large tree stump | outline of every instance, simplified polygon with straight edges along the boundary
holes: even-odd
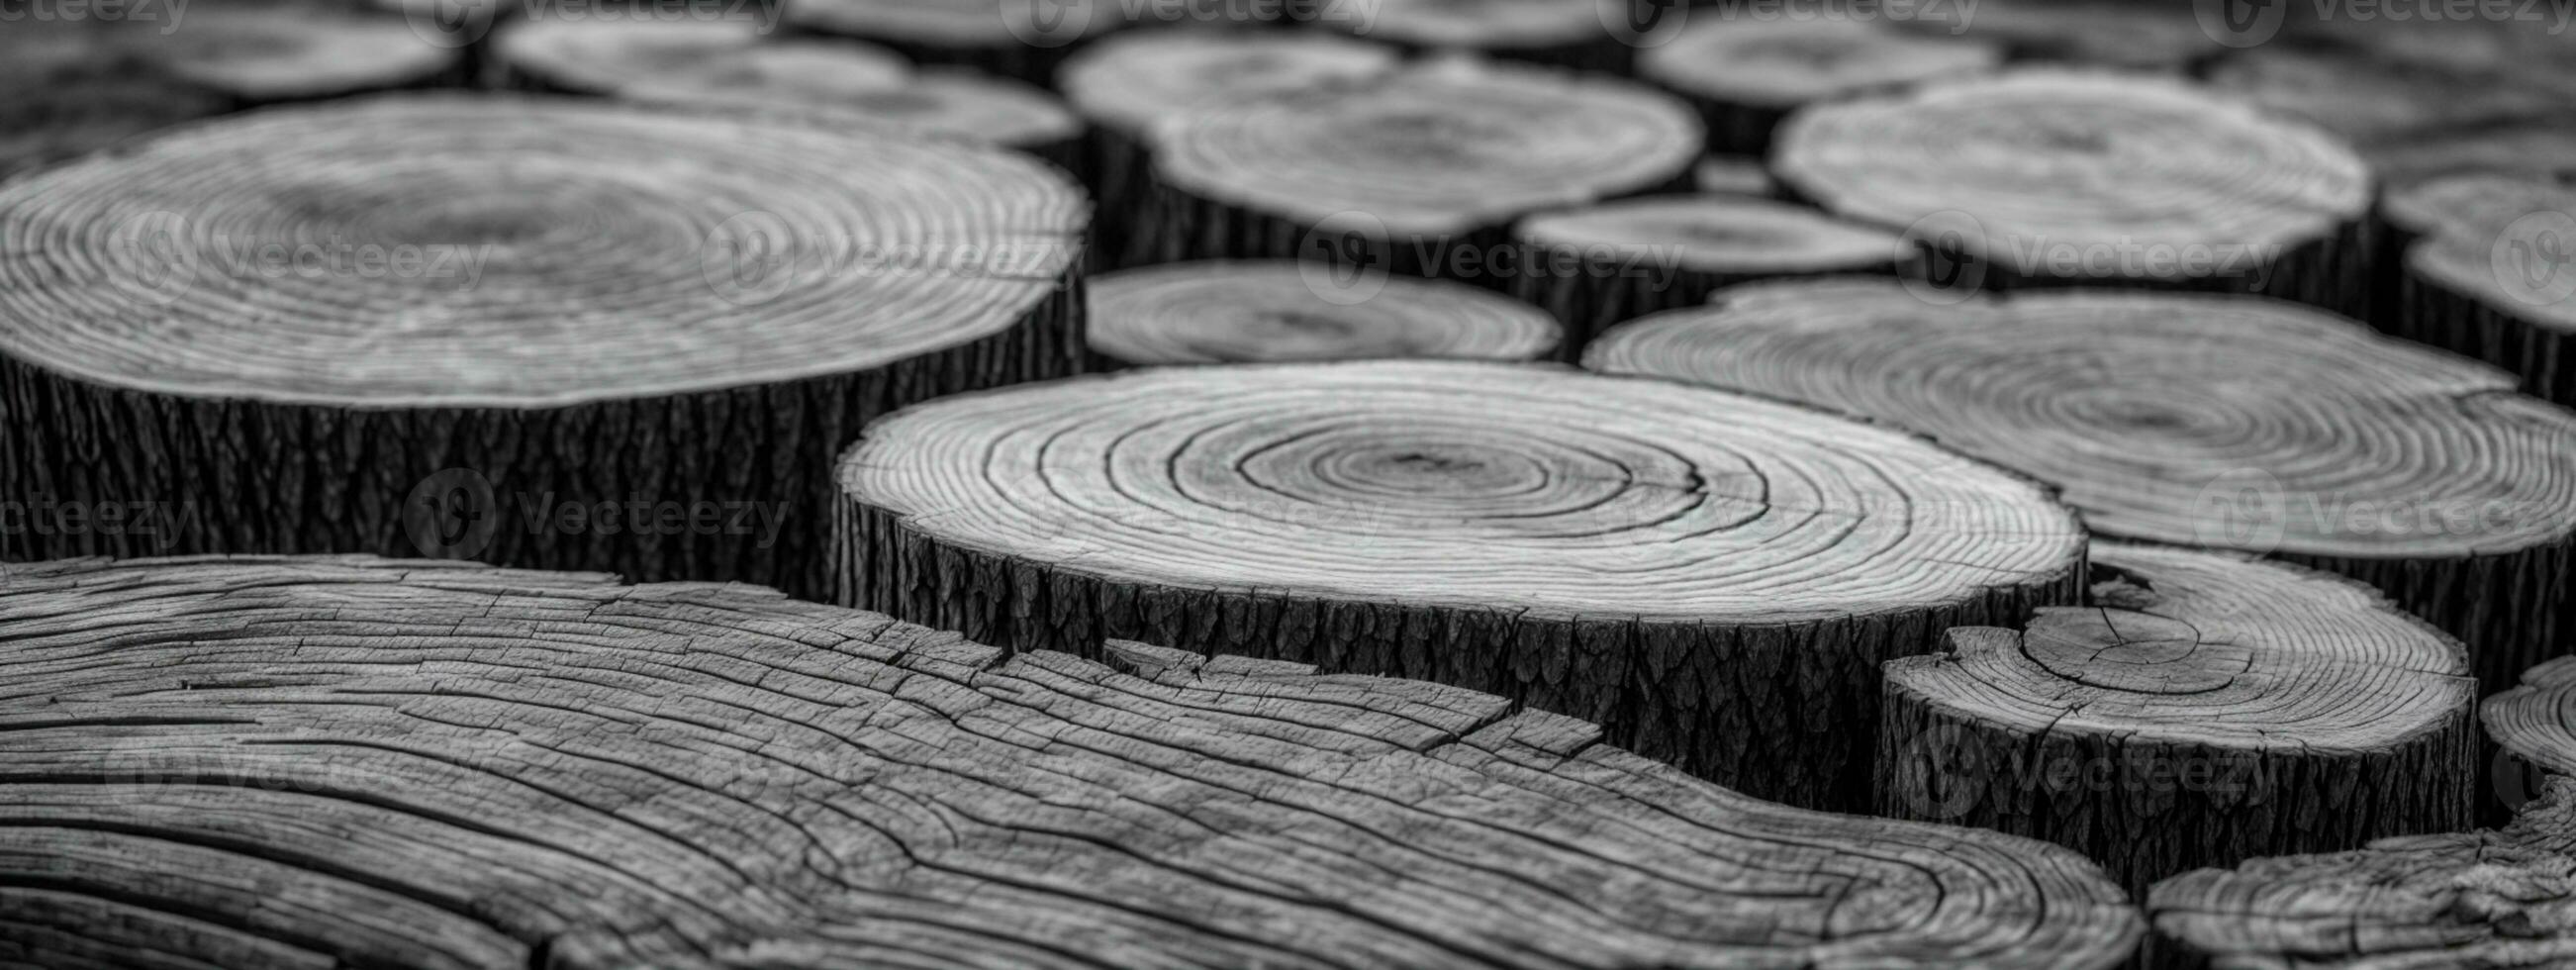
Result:
[[[606,577],[377,560],[288,559],[57,563],[11,569],[0,603],[0,666],[14,687],[0,714],[0,953],[42,966],[715,967],[1584,967],[1697,966],[2108,968],[2134,946],[2143,922],[2098,869],[2062,848],[1990,832],[1800,811],[1747,798],[1603,744],[1594,726],[1453,688],[1120,644],[1106,665],[1050,652],[1016,655],[890,619],[723,584],[621,586]]]
[[[1708,308],[1646,317],[1595,342],[1585,361],[1596,370],[1670,377],[1797,401],[1912,428],[1956,449],[2052,483],[2100,535],[2269,554],[2356,577],[2465,641],[2487,689],[2508,687],[2523,668],[2565,652],[2576,622],[2570,556],[2576,537],[2576,414],[2512,392],[2512,376],[2474,362],[2383,337],[2357,324],[2294,304],[2254,298],[2141,292],[2055,291],[1928,305],[1897,282],[1853,281],[1754,284],[1721,293]]]
[[[1147,370],[987,393],[909,410],[871,426],[841,466],[844,507],[835,524],[836,599],[1013,648],[1095,653],[1105,638],[1135,637],[1204,652],[1268,657],[1452,683],[1604,724],[1614,742],[1750,793],[1805,806],[1863,807],[1875,719],[1880,661],[1933,649],[1949,625],[2014,622],[2035,605],[2073,601],[2080,589],[2081,533],[2040,487],[1894,432],[1767,401],[1657,381],[1611,379],[1552,366],[1385,360],[1381,362]]]
[[[2460,645],[2353,580],[2233,555],[2098,542],[2090,548],[2094,581],[2086,607],[2044,607],[2023,629],[1953,628],[1948,654],[1898,658],[1887,665],[1875,794],[1879,815],[1980,826],[2039,838],[2080,850],[2138,895],[2166,875],[2265,855],[2351,849],[2379,837],[2459,829],[2471,825],[2479,775],[2471,711],[2478,693]]]
[[[1143,212],[1153,194],[1147,145],[1152,127],[1203,102],[1231,93],[1298,89],[1389,73],[1399,62],[1394,47],[1307,31],[1166,29],[1125,32],[1090,45],[1067,60],[1058,79],[1059,89],[1090,124],[1086,163],[1096,200],[1094,270],[1135,265],[1147,260],[1150,235],[1139,235],[1155,221]]]
[[[1638,58],[1639,76],[1688,98],[1707,124],[1711,151],[1760,155],[1770,150],[1775,130],[1790,113],[1803,106],[1934,79],[1983,72],[2002,63],[2001,49],[1973,38],[1905,33],[1867,19],[1720,19],[1703,17],[1694,19],[1670,41],[1649,49]]]
[[[1088,279],[1087,335],[1097,370],[1123,366],[1409,358],[1529,360],[1550,356],[1560,344],[1561,329],[1556,320],[1537,308],[1498,293],[1450,281],[1402,277],[1380,277],[1372,290],[1338,288],[1329,267],[1286,260],[1190,262],[1134,269]]]
[[[164,127],[221,113],[231,106],[227,99],[172,77],[115,40],[111,31],[86,22],[30,21],[13,22],[0,32],[0,88],[10,93],[0,100],[0,179],[102,149]]]
[[[1151,260],[1292,257],[1332,260],[1365,270],[1464,279],[1498,288],[1519,271],[1506,229],[1515,218],[1534,211],[1683,187],[1701,147],[1701,126],[1677,100],[1624,80],[1539,67],[1444,60],[1363,80],[1297,91],[1244,93],[1207,102],[1157,128],[1151,149],[1155,189],[1145,250]]]
[[[1684,16],[1673,11],[1674,4],[1641,3],[1634,0],[1375,0],[1364,5],[1353,0],[1323,0],[1312,22],[1422,53],[1462,53],[1536,63],[1565,68],[1624,75],[1631,72],[1639,45],[1655,35],[1664,16]],[[1354,16],[1332,17],[1336,6],[1347,7]]]
[[[2524,391],[2566,404],[2576,399],[2576,273],[2576,187],[2509,176],[2471,175],[2431,181],[2389,198],[2386,218],[2411,240],[2404,250],[2401,312],[2384,319],[2383,330],[2490,362],[2520,374]]]
[[[426,96],[272,111],[197,127],[0,187],[0,235],[55,243],[0,251],[0,467],[0,495],[35,521],[0,533],[9,558],[209,551],[348,551],[466,557],[526,566],[611,568],[646,577],[739,578],[815,591],[832,459],[872,416],[926,397],[1080,370],[1080,304],[1072,279],[1083,225],[1081,192],[1061,174],[1009,153],[762,119],[650,111],[593,102]]]
[[[1047,84],[1079,43],[1125,25],[1123,0],[797,0],[785,6],[782,26],[792,33],[861,40],[891,48],[916,63],[971,67],[1039,85]]]
[[[455,86],[469,77],[461,49],[435,43],[399,16],[355,12],[307,2],[195,6],[174,21],[179,29],[162,29],[168,25],[138,22],[119,24],[121,39],[167,74],[226,99],[234,107],[250,107],[427,87]]]
[[[1699,305],[1719,289],[1750,281],[1791,276],[1872,273],[1893,274],[1916,259],[1914,249],[1897,233],[1840,220],[1802,205],[1743,195],[1650,196],[1530,216],[1514,227],[1514,237],[1528,252],[1522,263],[1530,269],[1511,278],[1511,292],[1554,313],[1568,324],[1570,353],[1619,322],[1649,313]]]
[[[1772,167],[1793,193],[1849,218],[1901,228],[1965,265],[1936,267],[1947,289],[2089,283],[2255,293],[2299,300],[2360,317],[2367,313],[2369,176],[2348,147],[2328,134],[2172,80],[2147,75],[2023,68],[1996,77],[1927,85],[1906,94],[1819,106],[1787,122]]]
[[[2576,887],[2576,783],[2559,779],[2502,830],[2390,838],[2356,851],[2259,859],[2228,869],[2203,869],[2155,885],[2146,904],[2166,966],[2340,968],[2344,969],[2558,967],[2575,951],[2568,900]]]

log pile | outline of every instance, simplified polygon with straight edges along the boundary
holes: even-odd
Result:
[[[2014,623],[2034,606],[2071,602],[2079,594],[2083,539],[2071,516],[2036,485],[1898,433],[1748,396],[1546,367],[1475,362],[1387,361],[1134,371],[984,392],[908,409],[872,425],[841,465],[842,506],[834,524],[835,600],[1015,649],[1096,654],[1109,638],[1444,682],[1601,723],[1613,742],[1762,798],[1853,810],[1866,804],[1869,746],[1881,661],[1934,649],[1949,625]]]
[[[1329,266],[1277,260],[1176,263],[1100,275],[1088,279],[1087,334],[1096,369],[1154,365],[1312,361],[1426,357],[1514,361],[1550,357],[1560,345],[1561,326],[1543,311],[1505,296],[1456,282],[1402,277],[1381,277],[1372,288],[1342,287]]]
[[[1689,99],[1705,121],[1712,151],[1759,155],[1771,150],[1775,129],[1796,109],[1865,93],[1990,70],[2002,63],[2002,50],[1976,38],[1901,32],[1874,21],[1850,19],[1702,19],[1695,19],[1668,42],[1652,48],[1638,58],[1639,76]]]

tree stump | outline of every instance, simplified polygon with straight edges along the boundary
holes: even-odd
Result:
[[[1109,37],[1068,58],[1057,82],[1065,97],[1090,124],[1086,162],[1096,200],[1094,270],[1135,265],[1147,261],[1149,236],[1139,235],[1155,221],[1142,212],[1153,196],[1147,145],[1152,127],[1214,97],[1237,92],[1291,90],[1389,73],[1399,62],[1394,48],[1319,32],[1164,29],[1128,32]]]
[[[0,496],[33,523],[0,532],[8,558],[208,551],[377,552],[817,588],[832,461],[871,416],[929,396],[1075,372],[1083,361],[1075,273],[1084,204],[1077,186],[1041,164],[1003,152],[762,119],[646,110],[595,102],[481,96],[389,98],[244,115],[40,173],[0,188],[0,235],[58,242],[0,253],[0,420]]]
[[[1777,196],[1778,187],[1760,158],[1754,156],[1719,154],[1704,157],[1694,169],[1694,185],[1701,193],[1726,193],[1759,197]]]
[[[197,7],[186,12],[180,29],[162,29],[169,24],[119,23],[119,38],[166,74],[225,99],[232,107],[243,108],[418,88],[458,86],[468,79],[463,52],[426,39],[402,17],[334,9],[316,3],[284,3]]]
[[[835,523],[836,599],[1015,649],[1096,653],[1103,639],[1122,638],[1451,683],[1604,724],[1611,741],[1754,795],[1809,807],[1864,808],[1873,723],[1880,661],[1933,649],[1949,625],[2013,622],[2035,605],[2071,602],[2080,594],[2081,532],[2039,486],[1894,432],[1767,401],[1659,381],[1611,379],[1551,366],[1425,360],[1161,369],[997,391],[908,410],[871,426],[841,465],[844,506]]]
[[[1695,19],[1671,40],[1638,56],[1639,77],[1689,98],[1707,125],[1709,150],[1762,156],[1771,150],[1775,128],[1797,108],[1878,90],[1989,70],[2002,63],[2001,49],[1974,38],[1918,35],[1894,30],[1872,20],[1717,19]]]
[[[2388,198],[2386,218],[2412,241],[2405,247],[2400,287],[2403,311],[2381,325],[2392,333],[2493,363],[2519,374],[2524,391],[2562,403],[2576,403],[2576,276],[2576,187],[2515,177],[2471,175],[2432,181]]]
[[[2500,756],[2493,761],[2495,793],[2504,807],[2520,809],[2522,800],[2533,794],[2533,782],[2550,777],[2576,778],[2576,703],[2571,703],[2571,693],[2576,693],[2576,658],[2561,657],[2526,670],[2518,686],[2485,698],[2480,713],[2488,734],[2500,748]]]
[[[751,19],[582,19],[540,18],[508,24],[493,44],[506,86],[546,92],[746,103],[830,104],[855,96],[901,87],[912,78],[911,65],[890,50],[862,43],[814,39],[767,41],[764,25]]]
[[[1530,216],[1515,226],[1514,237],[1529,252],[1522,262],[1532,270],[1512,277],[1511,292],[1552,312],[1568,324],[1570,353],[1622,321],[1649,313],[1699,305],[1717,290],[1740,283],[1780,277],[1858,273],[1893,274],[1914,261],[1914,249],[1895,233],[1843,221],[1799,204],[1735,195],[1644,197]]]
[[[1451,281],[1386,276],[1372,292],[1337,288],[1327,266],[1278,260],[1190,262],[1134,269],[1090,278],[1086,283],[1089,305],[1086,323],[1095,370],[1131,366],[1414,358],[1529,360],[1550,356],[1560,344],[1561,327],[1538,308],[1497,293]]]
[[[1639,43],[1656,32],[1663,16],[1675,16],[1669,4],[1648,4],[1625,0],[1375,0],[1367,5],[1349,4],[1366,15],[1334,17],[1330,1],[1311,19],[1314,23],[1401,46],[1414,53],[1461,53],[1620,75],[1632,73]]]
[[[2322,130],[2264,114],[2172,79],[2121,73],[2022,68],[1996,77],[1923,86],[1908,94],[1819,106],[1787,122],[1772,167],[1794,194],[1854,220],[1901,227],[1963,264],[1939,268],[1945,284],[1995,288],[2082,283],[2255,293],[2299,300],[2356,316],[2368,315],[2370,177],[2348,147]]]
[[[2146,905],[2165,966],[2347,968],[2557,967],[2576,946],[2569,937],[2567,903],[2576,862],[2576,782],[2558,780],[2502,830],[2390,838],[2356,851],[2259,859],[2228,869],[2203,869],[2168,879],[2154,887]]]
[[[221,113],[231,107],[226,99],[173,78],[86,22],[31,21],[13,22],[0,35],[0,88],[10,92],[0,103],[0,179],[103,149],[156,129]]]
[[[1036,85],[1049,83],[1077,44],[1124,25],[1122,2],[1107,0],[798,0],[785,6],[782,24],[790,33],[860,40],[892,49],[912,62],[976,68]]]
[[[2472,823],[2478,776],[2472,716],[2477,692],[2460,645],[2353,580],[2233,555],[2097,542],[2090,549],[2095,581],[2086,607],[2044,607],[2023,629],[1953,628],[1950,653],[1900,658],[1887,664],[1876,795],[1878,814],[1991,828],[2063,844],[2101,862],[2112,878],[2142,896],[2155,880],[2203,866],[2230,866],[2256,856],[2357,848],[2374,838],[2467,828]]]
[[[1501,289],[1518,268],[1506,228],[1525,213],[1683,187],[1701,150],[1700,125],[1678,101],[1628,81],[1539,67],[1443,60],[1375,77],[1306,90],[1248,93],[1216,98],[1156,128],[1152,145],[1154,192],[1144,248],[1150,260],[1292,257],[1331,260],[1366,271],[1462,279]]]
[[[2122,0],[1979,0],[1974,4],[1925,5],[1925,15],[1889,19],[1900,30],[1936,37],[1962,37],[1997,46],[2010,61],[2038,61],[2189,74],[2228,51],[2199,22],[2193,5]]]
[[[2509,687],[2524,668],[2565,651],[2576,626],[2569,557],[2576,521],[2576,414],[2514,392],[2510,374],[2385,336],[2298,304],[2256,298],[2146,292],[2048,291],[1931,306],[1898,282],[1855,281],[1756,284],[1719,293],[1708,308],[1650,316],[1596,340],[1585,361],[1595,370],[1669,377],[1785,399],[1908,427],[1958,450],[2052,483],[2098,535],[2271,554],[2361,579],[2466,642],[2487,689]]]
[[[734,584],[617,585],[608,577],[352,558],[58,562],[9,570],[0,612],[12,693],[0,714],[0,950],[42,966],[716,967],[1586,967],[1699,966],[2109,968],[2135,946],[2143,921],[2095,867],[2062,848],[1992,832],[1800,811],[1744,797],[1601,743],[1597,727],[1454,688],[1119,644],[1107,665],[1051,652],[1015,655],[923,628]]]

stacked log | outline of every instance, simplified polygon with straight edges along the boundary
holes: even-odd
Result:
[[[1040,86],[1049,82],[1080,43],[1125,25],[1123,3],[1110,0],[798,0],[785,6],[782,26],[792,33],[864,41],[892,49],[912,62],[973,68]]]
[[[1975,38],[1905,33],[1875,21],[1848,19],[1694,19],[1672,39],[1638,57],[1639,76],[1689,99],[1706,123],[1711,151],[1761,155],[1771,150],[1775,129],[1798,108],[1890,88],[1987,71],[2002,63],[2002,49]]]
[[[1338,289],[1328,267],[1285,260],[1189,262],[1134,269],[1089,278],[1087,332],[1096,370],[1133,366],[1416,358],[1531,360],[1552,355],[1561,343],[1561,327],[1548,313],[1504,295],[1450,281],[1387,276],[1371,291]]]
[[[2056,486],[2099,535],[2267,554],[2359,578],[2465,642],[2487,690],[2507,688],[2524,669],[2565,652],[2576,622],[2570,555],[2576,540],[2576,413],[2515,393],[2511,374],[2414,345],[2297,304],[2247,297],[2094,290],[2047,291],[1931,305],[1895,281],[1751,284],[1721,293],[1707,308],[1645,317],[1595,342],[1585,362],[1598,371],[1668,377],[1789,400],[1896,424]]]
[[[2343,142],[2322,131],[2159,76],[2027,67],[1989,78],[1926,85],[1906,94],[1823,105],[1795,116],[1785,125],[1772,167],[1794,195],[1851,219],[1907,229],[1967,264],[1941,273],[1944,284],[2003,288],[2086,283],[2264,294],[2307,302],[2355,316],[2367,316],[2371,183],[2363,164]]]
[[[1889,662],[1875,799],[1880,815],[1972,825],[2039,838],[2082,851],[2137,895],[2166,875],[2268,855],[2354,849],[2376,838],[2463,829],[2472,823],[2478,776],[2472,708],[2478,694],[2460,645],[2353,580],[2243,557],[2163,547],[2095,542],[2088,606],[2043,608],[2023,629],[1953,628],[1948,653]]]
[[[436,43],[400,17],[335,10],[308,3],[273,3],[200,8],[184,15],[184,27],[165,30],[147,23],[121,24],[120,39],[166,74],[225,99],[234,108],[244,108],[420,88],[457,86],[469,78],[461,49]]]
[[[1855,811],[1865,805],[1870,743],[1881,661],[1934,649],[1948,626],[2015,622],[2031,608],[2077,597],[2084,541],[2070,514],[2036,485],[1898,433],[1787,405],[1662,381],[1617,379],[1550,366],[1446,360],[1140,370],[980,393],[909,409],[872,425],[841,465],[834,598],[1009,648],[1094,654],[1111,638],[1444,682],[1603,724],[1613,742],[1762,798]]]
[[[2576,353],[2569,345],[2576,330],[2576,188],[2552,182],[2496,175],[2467,175],[2429,181],[2388,198],[2385,217],[2406,238],[2399,286],[2402,312],[2383,319],[2383,330],[2480,359],[2516,372],[2526,392],[2563,403],[2576,403]]]
[[[869,417],[929,396],[1078,371],[1082,355],[1075,271],[1083,222],[1080,189],[1039,163],[1009,153],[753,118],[645,110],[590,101],[402,96],[265,112],[183,130],[133,149],[48,170],[0,188],[0,235],[58,241],[0,256],[0,418],[8,422],[0,495],[39,510],[39,527],[0,533],[9,558],[223,551],[343,551],[473,557],[530,566],[610,568],[645,577],[737,578],[814,590],[831,461]]]

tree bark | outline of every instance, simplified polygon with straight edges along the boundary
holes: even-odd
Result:
[[[1756,280],[1808,275],[1873,274],[1892,276],[1915,259],[1911,247],[1896,233],[1841,221],[1801,205],[1739,195],[1651,196],[1535,215],[1522,220],[1512,232],[1531,271],[1513,277],[1510,292],[1550,311],[1569,325],[1568,358],[1578,360],[1581,347],[1617,324],[1645,314],[1700,305],[1719,289]]]
[[[2571,857],[2576,850],[2576,782],[2557,780],[2504,829],[2384,839],[2357,851],[2257,859],[2230,869],[2203,869],[2168,879],[2154,887],[2146,906],[2155,929],[2158,965],[2171,967],[2246,966],[2319,968],[2408,967],[2533,967],[2561,965],[2575,948],[2563,916]]]
[[[1455,278],[1501,290],[1523,268],[1514,266],[1507,225],[1526,212],[1684,187],[1700,148],[1700,127],[1679,102],[1627,81],[1536,67],[1444,60],[1370,79],[1315,90],[1235,95],[1206,103],[1156,130],[1147,260],[1159,263],[1189,259],[1294,257],[1338,262],[1368,272]]]
[[[891,49],[914,63],[973,68],[1041,86],[1052,83],[1066,59],[1086,41],[1125,26],[1125,3],[1105,0],[801,0],[785,5],[781,27],[790,35],[854,39]]]
[[[1147,147],[1153,126],[1214,98],[1231,94],[1304,89],[1373,77],[1396,70],[1399,53],[1392,47],[1318,32],[1257,30],[1230,31],[1173,29],[1136,31],[1105,38],[1068,59],[1056,84],[1090,126],[1086,160],[1096,201],[1094,271],[1148,263],[1152,218],[1143,213],[1153,193]]]
[[[1340,288],[1328,267],[1286,260],[1188,262],[1140,268],[1089,278],[1087,330],[1095,371],[1137,366],[1413,358],[1532,360],[1552,356],[1562,336],[1557,320],[1535,307],[1494,292],[1450,281],[1387,276],[1374,289]]]
[[[1666,377],[1781,398],[1909,428],[1950,447],[2056,485],[2097,535],[2267,554],[2361,579],[2465,642],[2487,690],[2509,687],[2524,668],[2563,653],[2576,622],[2570,558],[2576,525],[2576,414],[2514,392],[2511,374],[2414,345],[2297,304],[2243,297],[2079,290],[1973,297],[1949,306],[1932,305],[1900,283],[1853,281],[1755,284],[1722,292],[1707,308],[1649,316],[1596,341],[1585,362],[1595,370]]]
[[[1692,21],[1671,39],[1638,57],[1638,76],[1688,99],[1708,126],[1710,151],[1759,156],[1770,153],[1775,131],[1785,118],[1802,107],[1881,90],[1990,70],[2002,62],[2002,49],[1974,36],[1928,35],[1898,30],[1870,19],[1724,19],[1704,17]]]
[[[842,464],[843,509],[835,524],[835,599],[1011,648],[1096,654],[1105,639],[1122,638],[1450,683],[1603,724],[1613,742],[1749,793],[1807,807],[1864,808],[1874,725],[1880,661],[1933,649],[1949,625],[2012,622],[2037,605],[2075,601],[2083,541],[2068,514],[2034,485],[1896,433],[1750,397],[1524,364],[1383,362],[1149,370],[986,393],[909,410],[872,426]]]
[[[609,568],[648,578],[747,579],[819,594],[832,461],[868,418],[927,397],[1079,371],[1081,194],[1063,175],[1005,153],[750,118],[483,97],[384,100],[248,115],[21,180],[0,191],[0,234],[66,242],[0,255],[0,412],[12,429],[0,451],[0,496],[18,516],[0,535],[8,558],[203,552],[351,552],[474,557],[527,566]],[[135,191],[185,182],[185,196]]]
[[[200,8],[172,16],[171,24],[132,22],[116,24],[118,37],[164,73],[226,100],[231,108],[248,108],[402,90],[459,86],[471,79],[463,52],[425,38],[402,17],[378,12],[359,12],[312,3],[282,2]]]
[[[1967,288],[2007,289],[2084,284],[2269,295],[2303,302],[2369,318],[2371,178],[2348,146],[2324,132],[2214,96],[2181,81],[2131,74],[2027,68],[1990,77],[1926,85],[1909,93],[1820,105],[1786,124],[1772,166],[1792,194],[1855,221],[1881,224],[1954,249],[1965,265],[1935,281]]]
[[[2392,333],[2496,364],[2518,374],[2525,392],[2562,403],[2576,403],[2576,356],[2567,345],[2576,326],[2576,249],[2576,189],[2547,181],[2503,175],[2469,175],[2430,181],[2391,196],[2385,208],[2389,222],[2405,234],[2402,287],[2404,312],[2382,326]]]
[[[1891,660],[1880,728],[1876,804],[1880,815],[1991,828],[2053,842],[2083,852],[2140,897],[2157,880],[2192,868],[2233,865],[2255,856],[2350,849],[2380,837],[2460,829],[2472,825],[2478,775],[2471,710],[2478,694],[2460,644],[2349,579],[2237,556],[2098,542],[2090,548],[2094,581],[2087,606],[2042,608],[2024,629],[1958,628],[1949,631],[1951,653]]]

